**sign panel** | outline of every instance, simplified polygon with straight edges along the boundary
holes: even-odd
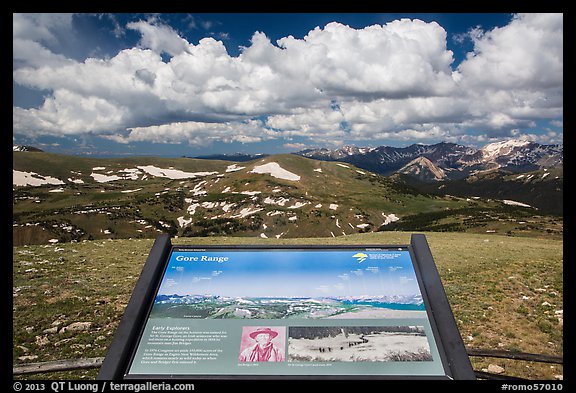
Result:
[[[402,377],[451,378],[440,339],[420,273],[413,263],[414,255],[409,246],[385,247],[279,248],[237,248],[172,246],[124,374],[124,378],[239,376],[348,376],[354,377],[395,376]]]

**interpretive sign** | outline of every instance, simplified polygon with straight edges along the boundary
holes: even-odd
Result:
[[[329,246],[259,246],[241,247],[168,245],[157,267],[156,280],[144,277],[153,288],[138,295],[141,306],[138,322],[122,321],[125,338],[114,342],[99,374],[99,378],[194,378],[289,377],[414,378],[450,379],[474,377],[435,268],[423,270],[418,262],[418,252],[424,258],[429,250],[426,243],[419,245],[412,245]],[[426,274],[437,280],[432,295],[426,288]],[[445,316],[435,313],[438,306],[447,308]],[[438,315],[449,319],[438,325]],[[449,340],[451,350],[447,352],[445,345]]]

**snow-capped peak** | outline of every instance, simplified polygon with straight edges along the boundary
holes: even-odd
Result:
[[[509,154],[516,148],[520,148],[528,145],[531,142],[524,140],[513,140],[509,140],[491,143],[486,145],[480,149],[484,160],[492,160],[500,156]]]

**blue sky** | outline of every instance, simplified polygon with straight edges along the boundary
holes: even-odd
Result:
[[[275,252],[233,252],[227,251],[207,253],[197,252],[173,253],[158,293],[167,295],[176,294],[183,295],[206,294],[233,297],[316,297],[349,296],[410,295],[419,295],[420,291],[408,251],[365,252],[376,256],[387,255],[387,259],[367,259],[361,262],[352,256],[358,251],[349,251]],[[201,262],[201,255],[213,255],[230,258],[224,262]],[[197,256],[199,261],[176,261],[176,255]]]
[[[33,145],[48,151],[72,154],[189,156],[224,153],[285,153],[312,147],[336,148],[346,144],[361,146],[407,146],[414,143],[430,144],[444,141],[479,147],[494,141],[522,138],[545,144],[563,143],[563,14],[437,13],[433,14],[329,13],[105,14],[13,14],[13,143]]]

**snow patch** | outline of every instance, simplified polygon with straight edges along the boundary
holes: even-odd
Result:
[[[301,177],[300,176],[288,171],[281,167],[278,163],[274,162],[269,163],[257,166],[251,171],[249,173],[265,174],[269,174],[274,177],[286,180],[299,181]]]
[[[293,205],[288,207],[288,209],[295,209],[300,208],[307,205],[309,203],[305,202],[307,203],[300,202],[297,202]]]
[[[269,197],[268,197],[263,200],[263,203],[268,204],[272,204],[281,206],[285,206],[285,204],[290,200],[287,198],[282,198],[276,199]]]
[[[382,216],[383,216],[385,220],[383,224],[381,225],[387,225],[391,223],[397,221],[401,218],[397,217],[394,213],[387,215],[383,213],[382,212]]]
[[[141,171],[135,168],[126,168],[118,172],[125,173],[126,174],[121,177],[124,179],[134,180],[138,180],[138,176],[142,173]]]
[[[172,179],[176,179],[195,178],[201,176],[207,176],[211,175],[218,174],[218,172],[187,172],[175,169],[165,169],[161,168],[151,165],[145,166],[138,166],[136,167],[152,176],[161,177]]]
[[[196,208],[200,206],[200,204],[198,203],[194,203],[189,206],[188,205],[187,211],[190,215],[194,215],[196,211]]]
[[[202,186],[207,183],[206,181],[202,181],[195,185],[195,187],[190,191],[192,192],[194,196],[198,196],[207,194],[207,191],[201,189]]]
[[[530,205],[515,201],[509,200],[503,200],[502,202],[505,204],[510,205],[523,207],[532,208]]]
[[[225,172],[233,172],[238,171],[242,169],[245,169],[245,167],[238,166],[237,164],[232,164],[226,168]]]
[[[240,212],[239,214],[231,216],[231,218],[244,218],[254,214],[258,212],[264,210],[261,208],[254,209],[248,208],[243,208]]]
[[[49,184],[58,185],[65,183],[59,179],[53,177],[47,176],[43,176],[33,172],[26,172],[15,170],[13,170],[13,185],[18,186],[40,186],[45,184]]]
[[[224,203],[222,206],[222,210],[225,212],[229,212],[232,207],[236,205],[233,203],[226,204],[227,203],[221,202]]]
[[[97,182],[102,183],[119,180],[123,179],[117,175],[113,175],[109,176],[109,175],[94,173],[93,171],[90,176]]]
[[[187,226],[192,223],[192,218],[187,219],[184,219],[184,216],[180,216],[182,217],[178,217],[177,220],[180,227],[184,227]]]

